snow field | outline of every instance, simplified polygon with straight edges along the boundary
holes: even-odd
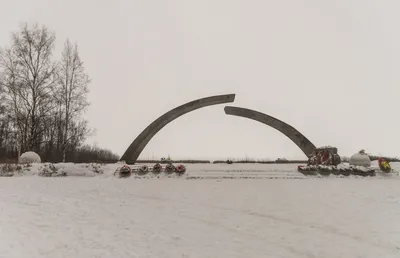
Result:
[[[61,178],[21,177],[0,177],[0,258],[41,257],[57,258],[62,257],[87,258],[92,257],[166,257],[194,257],[198,258],[211,257],[298,257],[353,258],[400,257],[400,224],[398,220],[400,212],[400,182],[396,176],[384,181],[376,178],[350,180],[339,178],[300,180],[279,179],[275,180],[214,179],[204,180],[189,180],[161,178],[157,180],[133,180],[102,176],[87,178],[67,177]],[[240,170],[240,166],[229,168]]]

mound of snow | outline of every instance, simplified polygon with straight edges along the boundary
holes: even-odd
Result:
[[[64,163],[59,163],[54,165],[59,169],[61,169],[69,176],[77,176],[88,177],[92,177],[96,176],[96,174],[102,174],[102,172],[100,173],[99,168],[93,164],[84,164]]]
[[[48,177],[56,177],[65,176],[67,175],[61,168],[61,170],[55,167],[54,164],[50,163],[45,163],[47,164],[44,164],[40,167],[38,175]]]
[[[349,164],[355,166],[370,167],[371,165],[371,161],[368,155],[362,152],[358,153],[357,153],[350,157]]]
[[[31,151],[23,153],[20,157],[19,162],[19,163],[23,164],[40,163],[41,163],[41,159],[39,155],[36,153]]]

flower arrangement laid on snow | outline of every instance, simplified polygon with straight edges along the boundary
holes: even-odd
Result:
[[[177,174],[180,175],[184,174],[186,171],[186,167],[183,165],[181,164],[177,166],[176,169]]]
[[[165,168],[165,172],[168,173],[173,173],[175,170],[175,166],[171,164],[167,164]]]
[[[153,167],[153,171],[151,172],[156,173],[160,173],[162,171],[162,167],[160,163],[156,163]]]
[[[124,171],[127,171],[126,176],[123,177],[128,177],[132,174],[138,175],[139,176],[143,176],[147,175],[151,177],[156,175],[158,179],[159,178],[159,174],[164,171],[165,173],[169,175],[175,172],[179,176],[183,175],[186,171],[186,167],[185,166],[181,164],[177,166],[175,166],[172,164],[166,164],[164,168],[160,163],[156,163],[155,165],[151,166],[146,165],[142,165],[138,166],[138,165],[131,167],[127,165],[126,164],[121,167],[117,168],[114,174],[115,177],[118,173],[119,177],[121,177],[121,173],[124,173]]]
[[[149,171],[149,167],[146,165],[142,165],[139,169],[139,175],[144,175],[148,173]]]
[[[387,173],[392,172],[392,169],[389,163],[389,162],[382,158],[379,158],[378,161],[379,166],[382,171]]]
[[[337,148],[332,147],[328,146],[315,149],[309,158],[307,166],[298,165],[298,171],[305,175],[324,175],[326,176],[331,174],[335,175],[350,176],[348,175],[371,176],[375,176],[375,169],[369,168],[368,163],[369,158],[363,149],[359,153],[352,156],[352,164],[349,166],[343,166],[341,163],[341,159],[337,152]],[[338,165],[342,165],[340,168]]]
[[[120,178],[124,178],[129,177],[131,176],[132,172],[131,168],[127,165],[126,164],[124,165],[120,168],[117,169],[114,173],[114,175],[118,173],[118,175]]]

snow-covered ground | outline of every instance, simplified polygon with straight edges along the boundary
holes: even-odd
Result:
[[[284,176],[276,180],[258,179],[225,179],[189,180],[185,177],[178,178],[140,179],[118,179],[111,176],[116,167],[109,165],[104,168],[104,174],[91,177],[78,177],[46,178],[35,176],[0,177],[0,258],[72,257],[77,258],[100,257],[160,257],[164,258],[189,257],[230,257],[296,257],[353,258],[400,257],[400,181],[398,176],[367,178],[314,178],[302,180],[291,180]],[[300,175],[295,170],[296,165],[192,165],[188,164],[188,174],[234,174],[247,173]],[[393,168],[399,168],[398,164],[393,164]],[[87,169],[83,164],[82,171]]]

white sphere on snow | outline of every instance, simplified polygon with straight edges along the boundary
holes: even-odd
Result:
[[[357,153],[350,157],[349,164],[352,165],[357,166],[370,167],[371,165],[371,161],[368,154],[366,154],[363,150],[358,153]]]
[[[31,151],[23,153],[20,157],[19,162],[19,163],[24,164],[37,163],[41,163],[41,159],[39,155],[36,153]]]

